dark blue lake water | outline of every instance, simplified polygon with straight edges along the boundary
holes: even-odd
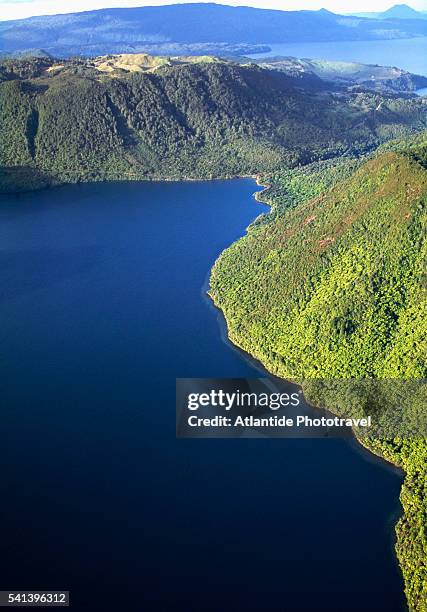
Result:
[[[2,199],[0,207],[1,432],[0,589],[70,589],[73,610],[96,611],[320,611],[403,611],[402,583],[393,554],[393,532],[401,478],[394,471],[361,452],[354,443],[343,440],[175,440],[175,377],[257,377],[254,367],[221,339],[218,315],[203,295],[202,287],[218,253],[243,233],[250,221],[264,209],[252,199],[253,180],[205,183],[105,184],[73,186]]]

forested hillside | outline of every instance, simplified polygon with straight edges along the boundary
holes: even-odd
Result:
[[[354,408],[381,421],[383,436],[363,438],[362,443],[406,470],[406,477],[401,497],[405,513],[397,527],[397,551],[404,578],[410,610],[427,611],[427,454],[426,385],[422,382],[427,376],[427,199],[426,136],[418,138],[412,147],[378,154],[365,163],[355,159],[317,163],[295,171],[280,172],[272,178],[273,189],[260,197],[273,204],[273,214],[258,220],[244,237],[224,252],[215,265],[211,279],[211,296],[225,315],[232,341],[257,358],[273,373],[283,378],[300,380],[312,402],[329,408],[339,415]],[[384,436],[390,430],[393,437]]]
[[[124,56],[111,67],[108,60],[56,62],[48,58],[4,62],[0,66],[0,120],[3,135],[0,143],[1,189],[30,188],[56,183],[94,180],[207,178],[246,175],[302,164],[340,154],[357,154],[373,148],[385,140],[419,130],[426,124],[425,106],[419,98],[361,90],[354,92],[327,88],[324,81],[313,75],[292,76],[252,65],[240,65],[211,58],[176,63],[156,61],[140,70],[123,69]]]
[[[260,357],[285,378],[308,377],[372,377],[401,376],[421,378],[427,375],[423,340],[426,329],[419,300],[423,280],[424,250],[423,240],[426,223],[425,199],[427,192],[427,173],[416,161],[405,155],[390,152],[370,161],[346,180],[338,183],[332,191],[320,195],[269,222],[259,225],[224,254],[215,268],[212,287],[215,295],[226,312],[231,307],[229,319],[232,334],[235,327],[241,330],[247,346],[258,349]],[[406,342],[405,337],[414,326],[420,335]],[[402,310],[412,313],[410,322],[402,317]],[[403,355],[396,347],[407,344]],[[414,325],[413,317],[419,318],[419,325]]]

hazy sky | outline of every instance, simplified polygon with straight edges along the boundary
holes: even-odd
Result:
[[[77,11],[111,7],[147,6],[167,4],[172,4],[174,0],[44,0],[0,0],[0,20],[15,19],[36,15],[66,13]],[[350,0],[226,0],[222,1],[216,0],[220,3],[238,6],[256,6],[262,8],[273,8],[283,10],[299,10],[303,9],[316,10],[320,8],[325,8],[338,13],[373,11],[382,11],[394,4],[404,2],[405,0]],[[406,3],[419,10],[427,10],[427,0],[411,0]],[[196,0],[180,0],[186,3]],[[209,0],[197,0],[201,1],[211,1]]]

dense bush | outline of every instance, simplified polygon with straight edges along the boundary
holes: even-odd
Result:
[[[0,122],[3,134],[0,147],[0,167],[25,166],[36,168],[53,183],[78,181],[157,178],[208,178],[255,174],[303,165],[342,154],[358,155],[372,149],[385,140],[419,130],[425,123],[425,110],[421,100],[372,93],[326,93],[323,82],[317,91],[311,82],[306,90],[301,79],[252,65],[242,66],[229,62],[211,61],[165,66],[143,73],[128,73],[119,70],[109,75],[98,71],[93,61],[76,59],[59,64],[50,59],[40,58],[32,60],[10,60],[0,65]]]
[[[414,398],[391,397],[397,388],[389,381],[421,381],[427,377],[427,173],[423,166],[426,158],[425,136],[420,136],[412,146],[404,146],[402,153],[391,151],[377,155],[365,163],[349,159],[323,163],[275,174],[272,178],[272,189],[261,196],[273,205],[273,212],[253,225],[246,236],[224,252],[214,266],[211,278],[211,296],[226,315],[231,339],[239,346],[261,360],[270,371],[282,377],[301,381],[311,400],[341,415],[352,408],[380,416],[383,434],[390,430],[392,436],[363,438],[363,444],[405,469],[406,477],[401,497],[405,513],[397,527],[397,552],[404,576],[410,610],[427,611],[427,456],[426,425],[427,407],[426,384],[421,384]],[[381,389],[366,395],[366,384],[352,384],[367,379],[384,382]],[[399,435],[404,423],[412,435]],[[335,381],[344,379],[349,383],[338,385]],[[319,386],[319,379],[331,382]]]

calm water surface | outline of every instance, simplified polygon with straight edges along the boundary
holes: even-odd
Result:
[[[350,442],[342,440],[175,440],[175,377],[251,377],[259,373],[221,338],[217,314],[203,296],[202,287],[217,255],[238,236],[262,209],[251,197],[255,183],[244,180],[212,183],[107,184],[72,186],[4,199],[0,203],[1,431],[0,460],[2,495],[0,510],[0,589],[70,589],[73,610],[108,611],[319,611],[403,611],[402,582],[393,556],[393,525],[396,517],[401,479],[393,470],[367,458]]]
[[[264,54],[251,55],[257,58],[265,56],[293,56],[302,58],[349,61],[354,61],[369,64],[377,64],[387,66],[395,66],[409,71],[416,74],[427,76],[427,37],[417,37],[419,38],[388,40],[366,41],[332,42],[306,43],[268,44],[272,51]]]

